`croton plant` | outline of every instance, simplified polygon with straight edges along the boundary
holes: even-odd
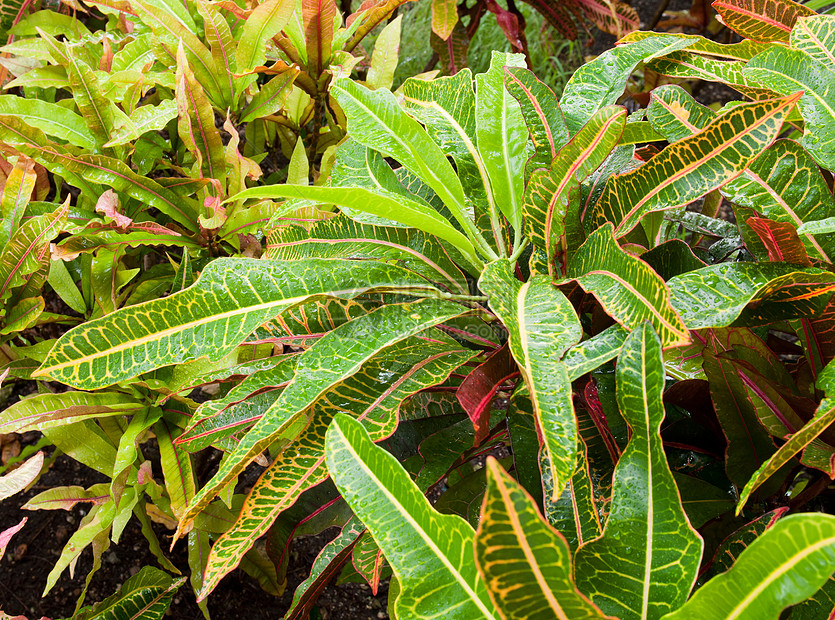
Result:
[[[337,527],[297,590],[285,618],[307,618],[332,580],[368,582],[374,592],[388,579],[389,615],[398,618],[829,619],[835,611],[835,520],[831,484],[835,471],[835,233],[835,18],[788,0],[720,0],[713,5],[740,42],[723,44],[695,35],[636,32],[576,71],[559,98],[525,66],[524,55],[495,52],[488,72],[410,78],[392,93],[400,24],[396,18],[380,32],[370,57],[357,52],[360,39],[391,15],[398,2],[366,3],[343,24],[334,4],[272,0],[247,8],[229,1],[95,0],[96,14],[85,22],[44,9],[19,20],[1,61],[14,77],[0,101],[1,179],[0,344],[5,380],[35,384],[38,390],[0,412],[0,433],[40,430],[47,444],[110,478],[110,483],[48,489],[27,502],[25,510],[88,508],[45,584],[47,592],[88,547],[96,573],[105,551],[135,516],[161,568],[146,567],[104,603],[78,608],[75,617],[160,617],[185,578],[169,559],[167,546],[188,545],[190,585],[208,618],[210,594],[228,573],[240,566],[271,592],[282,593],[292,539]],[[46,467],[41,452],[0,479],[0,499],[24,488]],[[697,79],[725,85],[740,95],[723,105],[703,106],[689,92]],[[0,553],[26,520],[0,534]]]

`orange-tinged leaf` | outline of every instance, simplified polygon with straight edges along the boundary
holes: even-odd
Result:
[[[785,262],[810,267],[812,266],[804,246],[797,233],[796,228],[789,222],[775,222],[765,218],[751,217],[746,221],[750,228],[756,233],[767,249],[769,259],[773,262]]]
[[[445,41],[451,36],[455,27],[459,19],[456,0],[432,0],[431,13],[431,26],[433,32]]]
[[[0,216],[3,220],[0,224],[0,247],[4,247],[18,227],[25,208],[31,198],[37,179],[37,174],[35,170],[35,162],[27,157],[19,156],[4,183],[0,197]]]
[[[307,54],[307,69],[314,78],[318,77],[327,65],[331,54],[331,46],[334,34],[334,21],[338,14],[338,10],[335,0],[301,0],[302,16]]]
[[[740,105],[718,117],[700,132],[666,147],[662,152],[634,171],[609,179],[596,207],[592,226],[596,227],[608,222],[615,223],[615,236],[620,237],[632,230],[647,213],[683,206],[741,175],[749,164],[775,140],[787,115],[803,93],[797,93],[788,97]]]
[[[346,26],[350,27],[355,20],[360,20],[360,23],[353,35],[343,48],[345,51],[350,52],[360,43],[365,36],[379,24],[390,17],[398,7],[406,3],[415,0],[365,0],[355,12],[347,17],[346,22]]]
[[[605,616],[575,586],[572,579],[571,552],[564,538],[542,519],[531,496],[507,474],[493,457],[487,457],[487,486],[479,526],[475,540],[475,558],[491,598],[505,620],[526,620],[532,618],[554,618],[562,620],[601,619]]]
[[[798,18],[816,15],[815,11],[803,5],[791,0],[717,0],[712,4],[725,24],[744,38],[760,42],[776,42],[789,43],[791,31]]]

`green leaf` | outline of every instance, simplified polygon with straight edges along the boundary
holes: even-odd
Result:
[[[636,170],[609,179],[597,205],[592,225],[596,227],[608,222],[616,224],[615,236],[620,238],[634,228],[647,213],[683,206],[734,179],[776,138],[789,111],[799,98],[799,94],[785,98],[742,104],[719,116],[699,133],[670,145]]]
[[[285,260],[300,260],[308,257],[352,259],[368,259],[393,261],[458,294],[467,294],[469,290],[464,276],[435,238],[415,229],[376,226],[360,223],[341,215],[334,218],[317,222],[310,226],[288,226],[276,228],[271,234],[266,254],[270,258]]]
[[[183,577],[175,580],[160,569],[146,566],[122,585],[117,593],[89,608],[84,608],[72,617],[78,620],[129,620],[135,618],[146,620],[160,620],[165,614],[174,595],[187,579]]]
[[[392,345],[436,324],[464,313],[466,308],[450,302],[430,299],[412,303],[387,305],[342,325],[324,335],[298,359],[295,378],[271,407],[241,441],[212,479],[199,491],[179,526],[178,533],[184,530],[197,513],[210,502],[219,491],[239,474],[259,453],[278,440],[292,442],[307,426],[310,417],[305,412],[328,388],[356,374],[364,363],[384,348]],[[353,347],[344,347],[346,341],[354,342]]]
[[[790,36],[791,47],[807,54],[830,68],[835,68],[835,56],[832,51],[835,47],[835,16],[829,15],[813,15],[815,16],[799,17],[795,23]]]
[[[671,304],[681,316],[688,329],[699,329],[709,327],[725,327],[736,323],[751,325],[800,316],[815,316],[821,312],[829,297],[835,277],[829,272],[812,268],[804,269],[781,263],[750,263],[738,262],[715,264],[671,278],[668,282]],[[710,313],[703,312],[706,307],[711,309]]]
[[[557,98],[551,89],[541,81],[530,71],[521,67],[506,67],[504,69],[504,80],[506,89],[517,100],[534,146],[535,151],[526,164],[525,178],[529,178],[532,171],[539,168],[548,168],[559,150],[569,139],[568,130]]]
[[[265,117],[275,113],[284,106],[294,81],[301,70],[297,67],[291,66],[273,77],[261,87],[257,94],[253,96],[250,102],[241,113],[240,122],[247,123],[259,118]]]
[[[418,122],[411,118],[398,104],[392,93],[386,90],[370,91],[346,78],[335,81],[331,91],[348,118],[348,132],[360,143],[396,160],[415,173],[437,193],[458,223],[475,238],[480,236],[467,212],[463,187],[454,169],[444,154]]]
[[[58,235],[64,226],[68,210],[67,202],[64,206],[60,206],[51,213],[34,217],[28,220],[13,233],[0,254],[0,300],[5,300],[11,296],[13,289],[27,284],[28,276],[43,269],[48,265],[50,241]]]
[[[11,162],[13,167],[7,174],[0,199],[0,239],[0,247],[5,247],[14,232],[19,228],[22,216],[31,198],[36,185],[37,175],[34,162],[25,156],[21,156]]]
[[[436,513],[395,458],[373,444],[359,423],[344,415],[338,415],[331,424],[326,437],[328,469],[340,492],[372,534],[389,562],[401,588],[395,608],[398,619],[436,617],[467,620],[479,618],[498,619],[472,558],[474,531],[461,517]]]
[[[566,217],[570,210],[570,203],[580,201],[580,184],[603,163],[617,143],[623,131],[626,117],[626,109],[610,106],[601,109],[562,147],[551,161],[548,169],[538,169],[533,172],[525,188],[521,207],[525,220],[525,228],[528,238],[536,245],[545,251],[550,271],[556,258],[560,256],[563,268],[567,251],[566,230]]]
[[[326,479],[325,452],[325,433],[335,413],[346,413],[359,420],[376,442],[393,433],[396,423],[396,412],[404,399],[424,388],[443,382],[449,374],[475,354],[444,343],[429,343],[420,339],[411,338],[383,351],[364,364],[356,374],[330,388],[316,401],[310,421],[297,439],[281,452],[255,485],[248,496],[234,525],[220,537],[212,549],[206,569],[206,576],[201,597],[205,597],[217,584],[219,580],[236,566],[242,556],[270,527],[277,517],[295,503],[301,493]],[[393,384],[381,381],[379,377],[398,377]]]
[[[671,296],[666,284],[644,261],[625,252],[618,244],[613,235],[613,224],[606,224],[592,233],[574,256],[567,270],[567,276],[577,281],[587,292],[592,293],[615,320],[628,329],[633,329],[648,320],[660,335],[664,347],[689,343],[689,337],[685,323],[671,304]]]
[[[398,15],[395,19],[386,25],[376,39],[369,69],[365,80],[373,89],[382,88],[392,89],[394,74],[398,64],[401,32],[402,16]]]
[[[475,558],[493,601],[506,620],[552,617],[561,619],[602,618],[601,612],[575,588],[571,578],[571,554],[564,538],[543,520],[530,496],[505,472],[494,458],[488,457],[486,465],[488,470],[487,487],[479,528],[475,540]]]
[[[166,298],[123,309],[75,328],[61,337],[37,373],[74,386],[93,389],[127,379],[160,366],[194,360],[206,355],[211,360],[218,360],[229,352],[259,325],[288,308],[319,295],[350,298],[369,291],[407,288],[428,291],[425,281],[398,267],[371,262],[353,262],[310,259],[305,261],[279,262],[232,258],[215,260],[206,267],[192,287]]]
[[[177,117],[177,105],[175,100],[163,100],[158,106],[144,105],[136,108],[130,116],[131,123],[120,126],[112,133],[110,141],[106,143],[104,147],[120,146],[138,139],[146,132],[162,130],[170,120]]]
[[[690,94],[678,85],[669,84],[653,89],[651,93],[651,102],[647,109],[647,118],[654,129],[660,133],[671,143],[688,137],[700,131],[716,118],[716,112],[696,102]]]
[[[811,596],[829,579],[835,569],[835,517],[821,513],[794,514],[781,519],[750,544],[741,554],[730,570],[715,577],[699,589],[689,601],[675,612],[666,616],[664,620],[683,620],[697,617],[704,620],[777,620],[782,610]]]
[[[0,114],[21,119],[26,124],[39,129],[47,134],[68,142],[73,145],[92,150],[96,148],[96,139],[80,115],[65,107],[35,98],[25,98],[14,95],[0,95]]]
[[[267,42],[282,30],[292,15],[296,5],[295,0],[267,0],[256,7],[248,17],[239,38],[236,53],[237,70],[241,73],[245,73],[264,63]]]
[[[115,119],[114,104],[101,93],[98,81],[92,69],[82,58],[78,57],[68,43],[64,43],[67,61],[66,68],[75,103],[95,138],[98,147],[109,141],[114,127]]]
[[[278,198],[282,197],[314,200],[318,202],[346,207],[380,216],[430,233],[452,244],[476,265],[480,263],[472,243],[432,208],[418,200],[410,200],[404,196],[381,189],[375,191],[360,187],[336,187],[314,186],[273,185],[250,188],[228,199],[228,202],[251,198]]]
[[[124,394],[115,392],[101,392],[91,393],[71,391],[54,394],[39,394],[23,399],[0,412],[0,433],[21,432],[29,430],[39,430],[83,420],[107,416],[130,415],[145,407],[142,403]]]
[[[488,295],[490,307],[508,329],[511,352],[519,365],[527,384],[539,428],[550,455],[555,498],[561,494],[575,469],[577,433],[570,383],[566,366],[559,360],[567,349],[578,342],[582,335],[582,327],[570,302],[551,282],[547,276],[535,275],[525,284],[518,280],[509,261],[501,260],[488,265],[479,281],[479,288]]]
[[[670,36],[659,36],[620,46],[606,51],[574,72],[565,87],[560,103],[570,135],[574,135],[598,110],[605,106],[615,104],[623,93],[628,79],[639,64],[669,53],[692,45],[694,41]]]
[[[805,52],[777,47],[781,49],[770,48],[751,59],[746,66],[743,74],[759,81],[767,87],[781,94],[787,95],[799,91],[804,91],[798,103],[804,121],[803,144],[819,164],[826,168],[835,169],[835,96],[835,67],[829,68]]]
[[[214,112],[201,85],[196,79],[188,63],[182,42],[177,48],[176,89],[176,96],[178,115],[178,135],[196,159],[199,176],[217,180],[221,188],[225,188],[226,174],[226,167],[222,141],[215,125]]]
[[[563,358],[563,362],[567,368],[569,377],[572,381],[596,369],[604,363],[616,357],[629,332],[616,323],[590,339],[584,341],[568,349]]]
[[[827,235],[828,229],[818,229],[815,220],[825,220],[835,218],[835,202],[822,175],[815,162],[796,141],[782,139],[777,141],[748,166],[744,174],[724,186],[721,190],[723,195],[734,203],[754,210],[769,220],[788,223],[797,228],[809,256],[829,262],[835,261],[835,238]]]
[[[820,404],[813,418],[806,423],[803,427],[791,435],[785,443],[765,462],[759,468],[747,483],[740,496],[736,511],[739,515],[750,496],[760,485],[787,463],[799,452],[805,448],[825,431],[835,420],[835,399],[826,398]]]
[[[665,456],[659,429],[665,414],[663,402],[664,374],[660,340],[649,325],[643,324],[635,329],[624,344],[616,366],[618,407],[631,429],[631,437],[616,466],[611,511],[602,536],[580,547],[575,556],[575,577],[578,585],[603,611],[627,620],[631,618],[658,618],[667,612],[676,610],[686,599],[696,579],[702,552],[702,540],[687,520],[676,485]]]
[[[202,2],[197,4],[196,8],[203,19],[205,39],[209,44],[214,63],[219,72],[225,77],[223,81],[224,99],[229,102],[235,102],[235,74],[237,70],[236,56],[233,51],[237,45],[228,23],[217,7],[211,4]]]
[[[524,186],[524,170],[527,157],[527,129],[520,109],[504,85],[504,66],[525,66],[525,60],[522,54],[509,54],[493,51],[488,72],[476,76],[476,126],[477,146],[490,180],[491,189],[495,203],[517,233],[522,227],[522,215],[520,208]]]
[[[451,36],[456,25],[459,21],[457,6],[456,2],[452,0],[432,0],[431,11],[431,24],[432,32],[445,41]]]

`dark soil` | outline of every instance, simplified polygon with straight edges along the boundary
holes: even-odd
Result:
[[[60,456],[33,488],[0,503],[0,531],[17,524],[23,516],[29,517],[26,525],[12,540],[0,565],[0,610],[10,615],[23,615],[34,620],[42,617],[63,618],[71,616],[92,562],[92,554],[88,549],[81,557],[72,580],[66,571],[48,596],[41,597],[49,573],[84,514],[83,507],[70,511],[21,511],[20,507],[35,495],[49,488],[68,485],[88,486],[107,481],[104,476],[65,456]],[[321,548],[337,530],[319,536],[300,539],[294,543],[287,575],[288,585],[282,597],[266,594],[255,581],[241,571],[230,573],[207,601],[212,620],[275,620],[281,618],[290,605],[295,587],[308,576],[310,566]],[[94,575],[85,600],[89,604],[102,600],[117,590],[120,585],[144,566],[157,564],[134,517],[126,528],[119,542],[104,553],[102,568]],[[319,599],[318,606],[323,619],[375,620],[387,617],[387,586],[382,586],[375,598],[366,584],[330,585]],[[169,611],[169,617],[185,620],[199,620],[204,618],[187,583],[176,595]],[[186,545],[182,541],[168,557],[184,574],[188,574]],[[159,526],[156,531],[163,547],[167,547],[173,533]]]

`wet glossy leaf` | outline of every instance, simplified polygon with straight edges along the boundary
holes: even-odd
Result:
[[[712,4],[721,17],[724,23],[744,38],[764,42],[779,42],[788,43],[793,26],[799,17],[814,15],[814,10],[791,0],[718,0]]]
[[[655,130],[662,134],[671,143],[688,137],[700,131],[710,123],[716,116],[716,112],[696,102],[692,96],[679,86],[670,84],[653,89],[651,93],[651,102],[647,110],[647,118]]]
[[[495,459],[487,457],[487,491],[483,506],[479,528],[475,540],[475,557],[491,598],[505,619],[525,619],[541,617],[551,617],[563,619],[602,618],[602,613],[576,589],[571,578],[571,553],[563,537],[543,520],[531,498],[501,467]]]
[[[220,537],[212,549],[207,566],[202,597],[216,586],[220,579],[235,567],[245,552],[266,532],[277,517],[295,503],[301,493],[324,481],[328,476],[325,464],[325,431],[336,413],[347,413],[360,420],[376,442],[392,434],[396,426],[396,413],[403,399],[426,387],[440,382],[474,354],[443,343],[431,344],[419,339],[411,339],[382,352],[367,362],[356,374],[326,391],[315,404],[309,421],[294,442],[282,451],[253,487],[232,527]],[[387,384],[383,378],[397,376],[394,386]]]
[[[835,68],[835,57],[832,51],[835,46],[835,18],[831,15],[815,15],[806,17],[799,17],[794,24],[790,38],[791,47],[806,53],[831,68]]]
[[[649,325],[643,324],[632,332],[625,342],[617,362],[618,408],[631,428],[631,438],[616,467],[611,511],[602,536],[580,547],[575,556],[575,578],[580,589],[605,612],[615,614],[622,618],[656,618],[679,607],[686,599],[695,581],[701,557],[702,539],[689,524],[663,449],[659,429],[665,414],[662,398],[664,379],[660,340]]]
[[[580,195],[580,184],[601,165],[615,146],[623,131],[627,112],[622,108],[610,106],[598,111],[553,158],[548,169],[540,169],[533,172],[525,188],[522,206],[528,238],[545,252],[550,271],[555,259],[565,260],[564,254],[569,250],[565,237],[566,233],[565,219],[571,210],[570,203],[579,201]]]
[[[596,369],[604,363],[617,357],[621,347],[629,332],[617,323],[593,337],[569,348],[562,359],[567,368],[569,376],[572,381]]]
[[[342,325],[325,335],[299,357],[295,378],[271,407],[241,441],[211,480],[199,491],[179,526],[178,534],[187,528],[195,515],[213,499],[216,494],[239,474],[262,451],[277,441],[292,442],[309,423],[309,415],[304,412],[332,386],[356,374],[363,364],[384,348],[395,344],[436,324],[465,312],[465,308],[450,302],[431,300],[406,304],[393,304],[385,306]],[[343,346],[346,338],[356,343],[350,349]]]
[[[538,425],[550,455],[555,497],[561,494],[575,468],[576,458],[576,424],[567,367],[559,360],[565,351],[580,340],[582,333],[581,325],[573,308],[565,296],[551,284],[550,278],[543,275],[535,275],[525,284],[518,280],[509,262],[502,259],[487,266],[479,281],[479,288],[488,295],[490,308],[502,321],[509,331],[510,349],[519,366],[528,387]]]
[[[74,145],[93,150],[96,146],[95,138],[85,123],[82,117],[71,110],[59,105],[38,99],[27,99],[14,95],[1,95],[0,100],[0,114],[18,118],[28,125],[39,129],[49,135],[64,140]]]
[[[835,517],[820,513],[790,515],[781,519],[748,546],[729,571],[715,577],[699,589],[689,601],[675,612],[666,616],[666,620],[682,620],[697,617],[707,620],[776,620],[785,607],[799,602],[814,594],[829,578],[835,568]]]
[[[164,365],[197,359],[204,355],[216,360],[229,352],[259,325],[285,309],[321,294],[348,299],[367,291],[414,286],[427,290],[421,281],[400,268],[371,262],[352,262],[311,259],[286,263],[245,259],[218,259],[207,266],[193,286],[179,293],[138,306],[125,308],[72,330],[59,340],[39,370],[40,376],[49,376],[75,386],[89,388],[105,386]]]
[[[767,479],[813,441],[835,421],[835,400],[826,398],[822,401],[813,418],[800,429],[789,437],[787,441],[765,462],[759,468],[750,479],[741,493],[737,507],[737,514],[741,511],[751,494]]]
[[[373,444],[359,423],[344,415],[338,415],[332,423],[327,433],[327,456],[328,468],[341,493],[372,534],[389,562],[401,588],[395,609],[398,618],[405,619],[439,615],[451,619],[497,618],[472,557],[474,531],[461,517],[436,513],[393,456]]]
[[[700,132],[672,144],[639,168],[609,180],[598,203],[593,225],[599,226],[608,221],[616,224],[615,236],[619,237],[634,229],[646,213],[683,206],[734,179],[776,138],[791,107],[797,102],[799,94],[784,98],[740,105],[719,116]]]
[[[595,295],[609,314],[624,327],[631,330],[646,321],[650,322],[660,335],[664,346],[673,346],[690,342],[685,323],[671,304],[672,299],[666,284],[645,262],[623,251],[613,236],[614,226],[606,224],[595,231],[577,251],[567,269],[567,276],[576,280],[586,291]]]
[[[522,223],[522,215],[519,209],[524,188],[524,172],[526,160],[527,129],[518,105],[505,88],[503,66],[525,66],[523,55],[502,53],[493,51],[488,72],[476,75],[476,128],[477,146],[490,180],[491,189],[496,205],[515,230],[519,230]]]
[[[141,571],[127,580],[119,589],[117,593],[89,608],[84,608],[73,616],[79,620],[109,619],[118,620],[127,620],[140,617],[144,620],[159,620],[164,616],[174,595],[187,579],[185,577],[174,579],[160,569],[145,566]]]

